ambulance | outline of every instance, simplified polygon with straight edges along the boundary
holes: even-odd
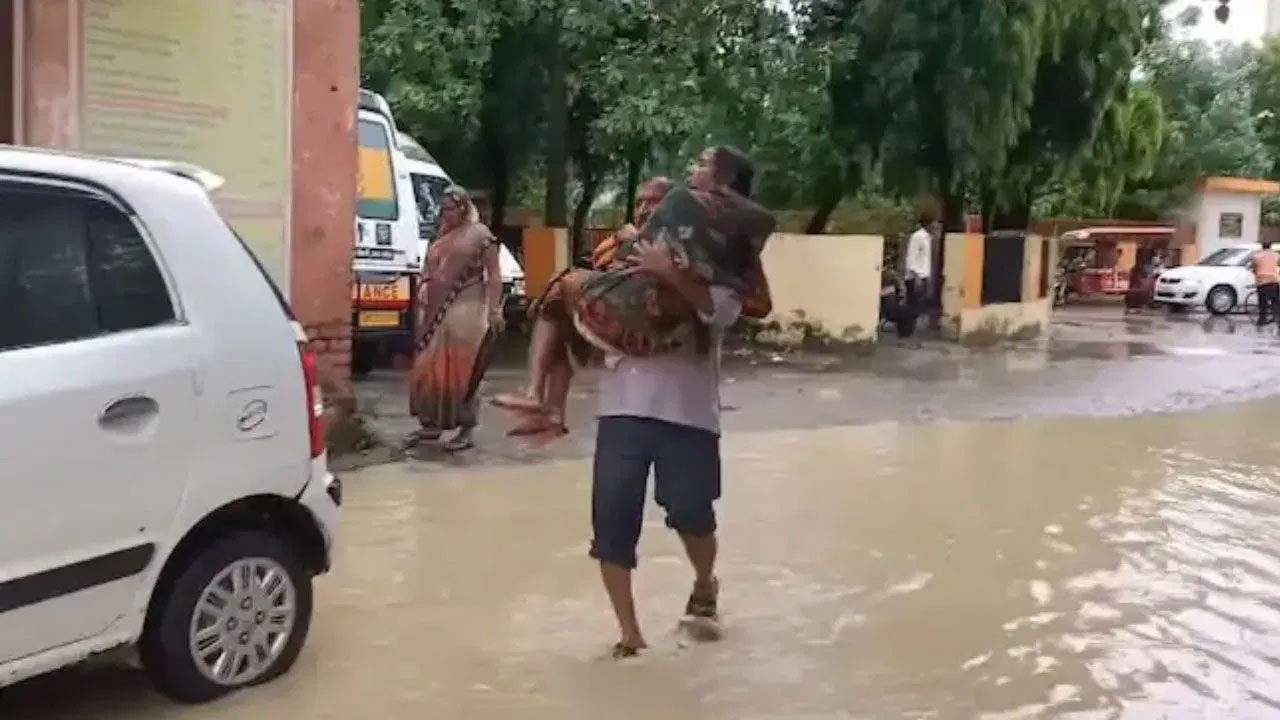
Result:
[[[357,114],[358,158],[357,207],[355,226],[352,323],[352,369],[358,374],[366,373],[381,360],[396,354],[411,354],[413,338],[413,304],[416,294],[415,281],[422,262],[420,244],[422,231],[415,192],[405,158],[399,147],[399,135],[388,102],[377,94],[361,88]]]

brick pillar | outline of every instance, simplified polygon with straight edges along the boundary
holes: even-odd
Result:
[[[24,0],[21,15],[23,27],[17,29],[22,35],[23,54],[21,74],[23,93],[22,144],[71,150],[78,145],[79,86],[78,79],[80,44],[80,8],[78,0]]]
[[[359,5],[349,0],[310,0],[294,4],[293,190],[291,299],[297,316],[306,329],[319,356],[322,383],[327,397],[345,411],[354,407],[350,367],[351,337],[351,285],[357,168],[355,126],[358,79]]]

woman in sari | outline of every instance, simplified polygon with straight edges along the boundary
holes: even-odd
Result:
[[[477,390],[487,366],[489,350],[502,325],[501,306],[502,289],[497,240],[487,227],[479,221],[478,214],[466,191],[456,186],[446,190],[442,203],[440,235],[429,245],[417,296],[415,356],[409,377],[411,411],[423,426],[409,438],[408,445],[437,440],[446,429],[458,431],[446,444],[444,449],[458,451],[473,447],[472,433],[478,421]]]

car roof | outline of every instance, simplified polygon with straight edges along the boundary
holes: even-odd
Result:
[[[0,144],[0,170],[81,181],[109,191],[118,196],[120,192],[172,191],[183,192],[197,186],[208,193],[211,185],[220,185],[221,178],[194,165],[174,161],[126,159],[92,155],[68,151]]]

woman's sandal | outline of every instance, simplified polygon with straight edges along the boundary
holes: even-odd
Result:
[[[443,432],[434,428],[429,430],[424,428],[413,431],[405,438],[402,444],[402,449],[407,450],[411,449],[423,442],[434,442],[439,440]]]
[[[474,440],[470,437],[455,437],[446,442],[443,446],[443,449],[448,452],[460,452],[474,448]]]

